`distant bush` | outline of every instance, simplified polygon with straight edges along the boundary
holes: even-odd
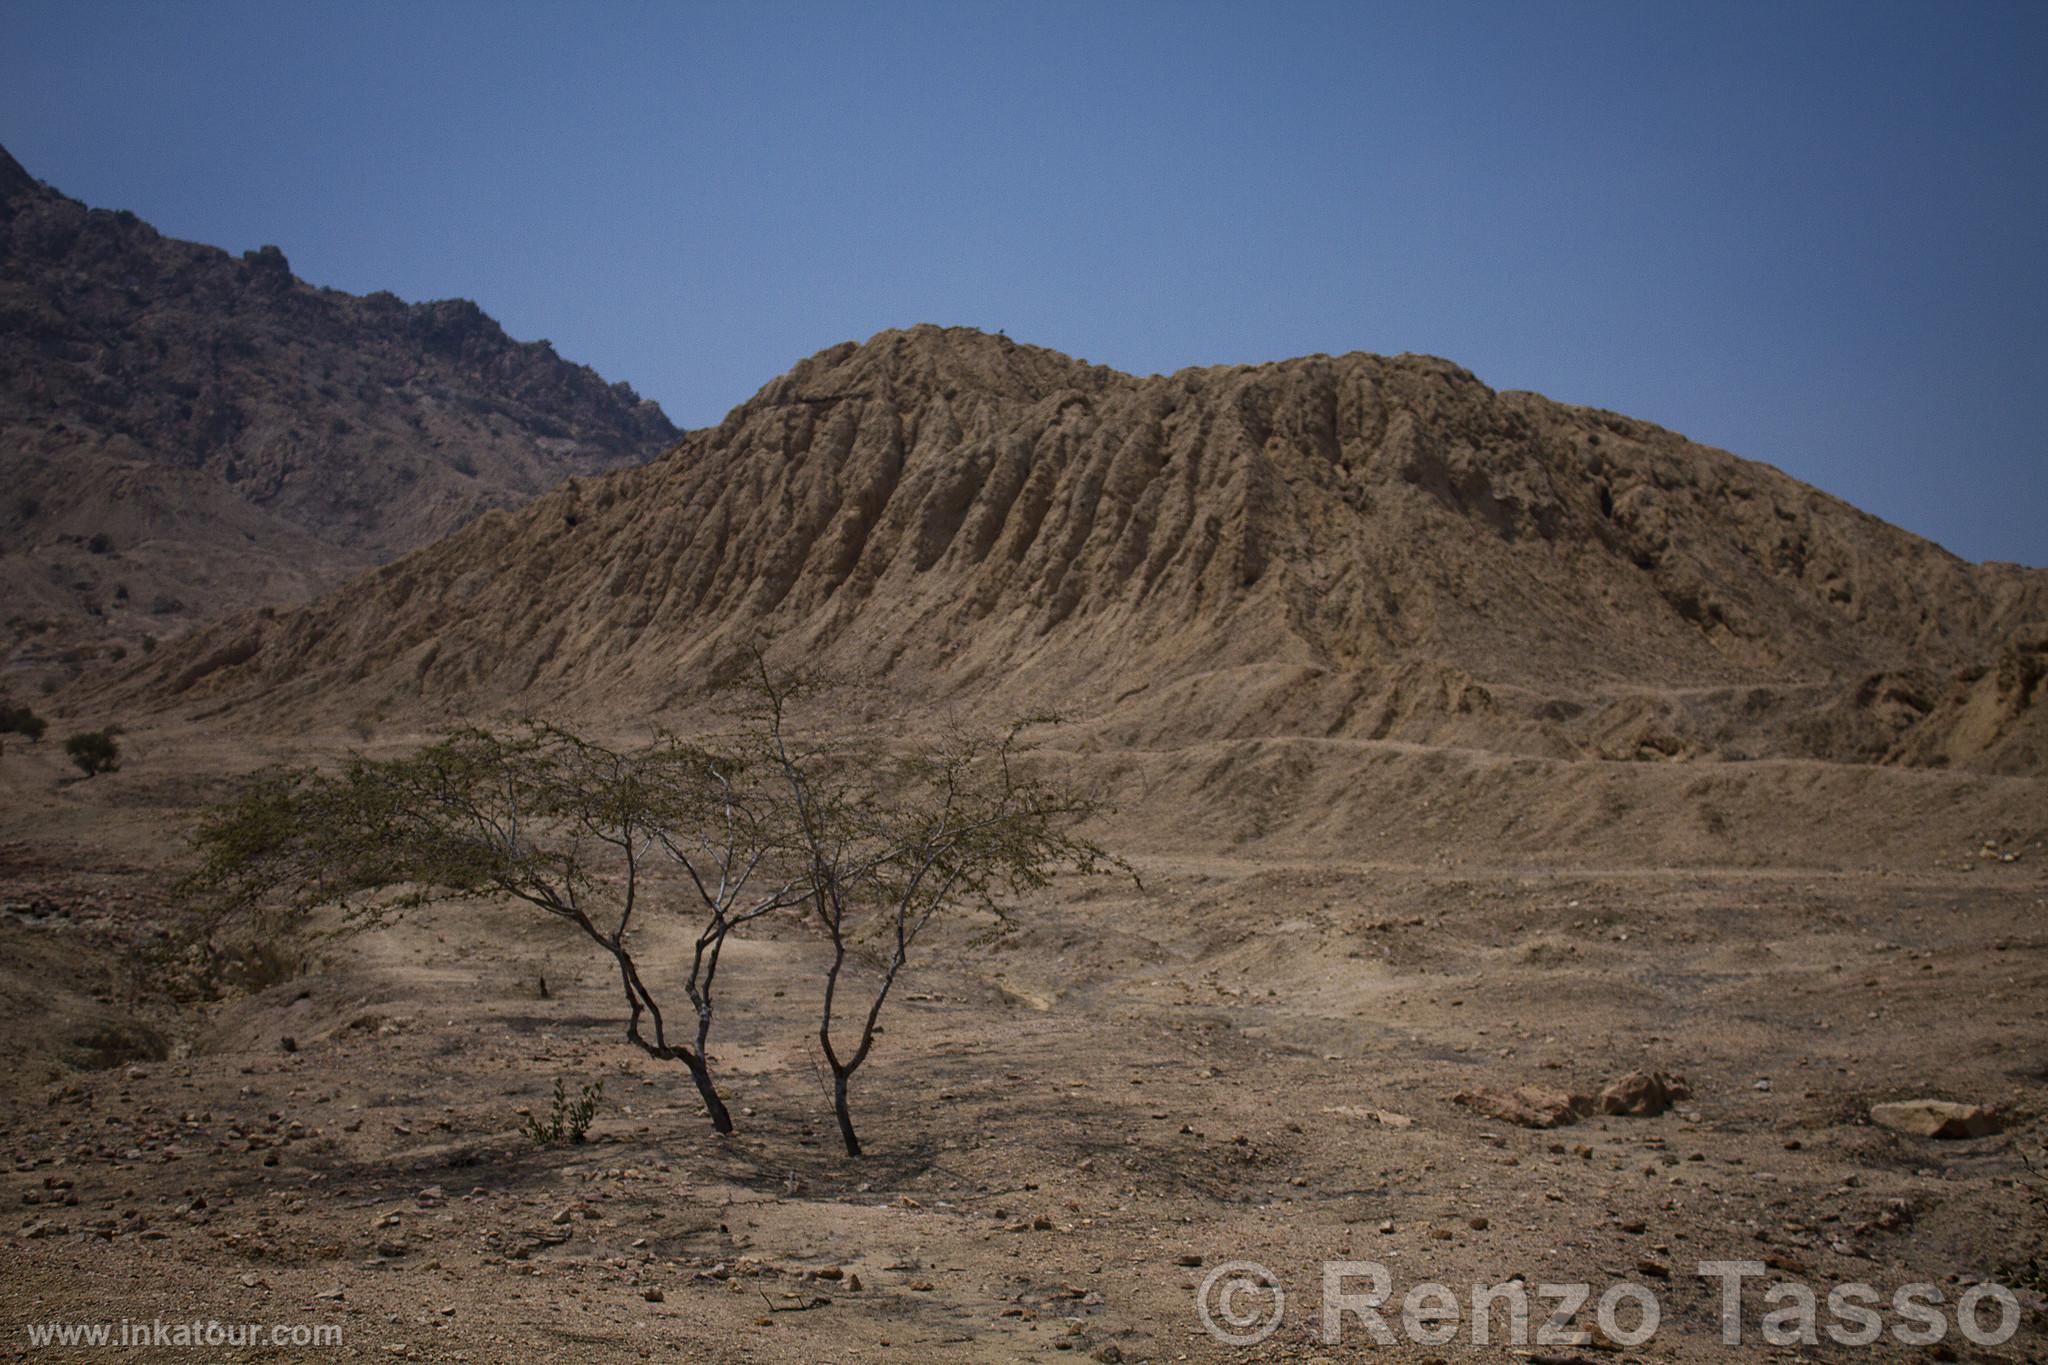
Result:
[[[87,547],[90,553],[97,555],[106,555],[112,553],[113,543],[110,536],[103,531],[94,533],[87,541]]]
[[[39,740],[46,731],[47,723],[26,705],[0,701],[0,733],[18,733],[33,741]]]
[[[89,779],[103,772],[117,771],[119,767],[119,748],[114,727],[99,730],[79,732],[67,737],[64,743],[65,752]]]
[[[18,705],[8,701],[0,700],[0,736],[11,734],[21,735],[32,743],[39,742],[48,727],[46,721],[25,705]]]

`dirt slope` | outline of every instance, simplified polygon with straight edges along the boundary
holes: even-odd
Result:
[[[1283,735],[1415,739],[1552,755],[1969,759],[1924,730],[1958,708],[1944,697],[1960,673],[1987,667],[2048,612],[2048,573],[1969,563],[1775,471],[1620,416],[1492,389],[1444,360],[1352,354],[1139,378],[978,332],[922,327],[820,352],[651,466],[569,483],[516,512],[495,514],[296,613],[221,629],[126,680],[128,699],[208,707],[258,701],[271,717],[502,707],[607,712],[686,706],[749,639],[771,634],[789,657],[887,679],[896,695],[949,705],[1059,706],[1102,723],[1114,744]]]

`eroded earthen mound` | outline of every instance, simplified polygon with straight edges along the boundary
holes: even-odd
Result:
[[[820,352],[651,466],[578,480],[364,577],[300,612],[223,627],[123,683],[134,698],[272,717],[491,708],[623,713],[685,706],[754,639],[793,660],[885,678],[912,703],[1061,707],[1119,745],[1282,735],[1412,739],[1553,755],[1658,758],[1771,756],[1969,761],[2010,748],[1971,729],[1990,706],[1950,695],[1959,677],[1986,677],[2030,621],[2048,619],[2048,573],[1970,564],[1780,473],[1622,416],[1494,390],[1444,360],[1355,354],[1139,378],[976,331],[922,327]],[[1998,691],[2001,735],[2038,692],[2038,678]]]

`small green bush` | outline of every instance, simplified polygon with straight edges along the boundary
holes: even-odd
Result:
[[[528,1138],[537,1146],[545,1146],[583,1143],[602,1096],[603,1080],[582,1087],[579,1100],[568,1101],[564,1081],[558,1078],[554,1086],[551,1115],[545,1123],[534,1115],[525,1116],[523,1130]]]

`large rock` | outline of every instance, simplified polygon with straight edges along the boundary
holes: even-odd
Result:
[[[1984,1137],[2000,1132],[2001,1125],[1997,1114],[1986,1107],[1931,1099],[1876,1104],[1871,1108],[1870,1117],[1873,1123],[1891,1130],[1915,1136],[1948,1140]]]
[[[1452,1101],[1481,1114],[1523,1127],[1546,1129],[1572,1124],[1592,1109],[1591,1101],[1585,1096],[1533,1086],[1523,1086],[1510,1091],[1485,1087],[1459,1092]]]
[[[1663,1114],[1676,1102],[1690,1098],[1691,1092],[1683,1078],[1659,1072],[1636,1071],[1630,1073],[1605,1088],[1598,1098],[1598,1112],[1608,1115],[1640,1117],[1652,1117]]]

